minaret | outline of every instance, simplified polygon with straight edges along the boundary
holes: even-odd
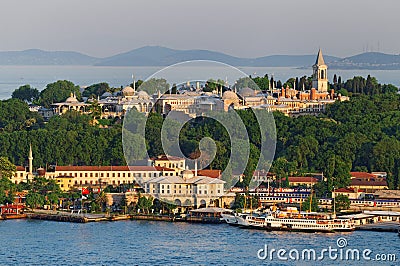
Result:
[[[135,76],[136,75],[132,74],[133,85],[134,95],[136,92],[136,87],[135,80]]]
[[[28,156],[29,166],[29,174],[32,174],[33,172],[33,161],[32,148],[30,143],[29,158]]]
[[[195,171],[194,176],[197,177],[198,171],[197,163],[197,159],[195,159]]]
[[[321,49],[319,49],[317,58],[315,63],[313,66],[313,72],[312,87],[316,89],[319,92],[327,92],[328,90],[328,85],[327,68],[328,68],[324,61]]]

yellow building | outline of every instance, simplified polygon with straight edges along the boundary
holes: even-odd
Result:
[[[182,174],[186,167],[185,164],[185,159],[179,157],[173,156],[162,155],[154,158],[152,158],[153,164],[156,167],[160,167],[165,168],[171,170],[171,169],[175,172],[174,174],[170,172],[169,171],[169,176],[177,176]]]
[[[55,178],[56,182],[60,187],[62,191],[68,191],[74,187],[74,177],[68,176],[59,176]]]

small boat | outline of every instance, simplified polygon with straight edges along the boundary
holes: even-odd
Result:
[[[222,213],[221,216],[228,225],[230,225],[234,226],[238,225],[238,221],[236,217],[239,214],[231,213]]]

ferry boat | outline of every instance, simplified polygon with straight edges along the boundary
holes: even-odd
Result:
[[[334,218],[328,214],[310,213],[298,212],[296,208],[291,208],[284,212],[278,210],[273,212],[268,212],[261,216],[253,216],[251,215],[244,218],[237,218],[238,222],[241,227],[260,228],[277,231],[292,231],[315,232],[328,232],[351,231],[355,230],[355,223],[350,219],[342,219]]]
[[[260,214],[257,212],[253,212],[249,213],[222,213],[221,216],[228,225],[237,226],[239,226],[239,220],[244,219],[249,216],[257,216]]]
[[[222,213],[221,216],[228,225],[230,225],[234,226],[238,225],[238,221],[236,217],[239,214],[233,213]]]

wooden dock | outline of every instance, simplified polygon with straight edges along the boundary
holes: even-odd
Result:
[[[175,221],[175,217],[159,215],[155,215],[137,214],[133,214],[135,215],[130,215],[130,218],[133,220],[140,220],[157,221],[173,222]]]
[[[92,222],[115,221],[126,220],[130,219],[130,215],[120,215],[110,216],[103,214],[80,214],[64,212],[41,211],[37,212],[27,213],[27,218],[31,219],[42,220],[46,220],[64,222],[85,223]]]

